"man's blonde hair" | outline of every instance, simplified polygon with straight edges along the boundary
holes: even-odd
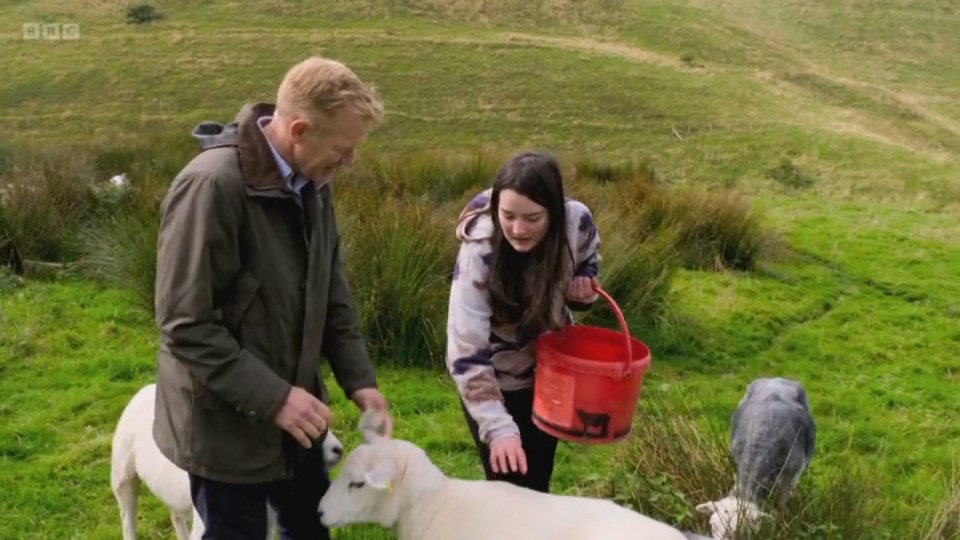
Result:
[[[383,106],[374,87],[361,81],[353,71],[340,62],[315,55],[290,68],[282,81],[277,94],[276,110],[277,114],[287,119],[301,118],[316,121],[322,125],[324,119],[328,119],[334,116],[347,105],[351,106],[365,119],[373,125],[379,123],[383,116]]]

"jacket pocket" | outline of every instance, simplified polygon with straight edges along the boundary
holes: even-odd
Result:
[[[229,330],[236,335],[243,321],[253,304],[261,285],[260,281],[247,271],[241,270],[236,277],[234,285],[229,291],[223,301],[223,320]]]
[[[193,412],[193,427],[192,450],[196,461],[208,467],[229,473],[242,475],[247,472],[262,469],[271,465],[281,458],[281,444],[282,436],[280,428],[272,422],[263,422],[251,423],[245,417],[224,402],[215,404],[207,403],[195,408]]]

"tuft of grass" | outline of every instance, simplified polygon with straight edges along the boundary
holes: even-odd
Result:
[[[89,214],[94,204],[93,185],[97,179],[87,156],[59,148],[54,148],[19,156],[14,164],[8,167],[0,177],[0,261],[6,262],[20,260],[63,261],[73,257],[72,247],[78,227]]]
[[[387,154],[374,154],[347,171],[338,182],[340,193],[352,193],[356,191],[372,191],[382,196],[413,197],[437,204],[461,201],[468,192],[481,190],[492,184],[499,163],[495,156],[481,152],[470,154],[462,154],[451,152],[422,152],[398,156]]]
[[[618,219],[610,224],[610,230],[629,228],[636,243],[657,242],[654,237],[667,233],[673,240],[674,250],[684,268],[716,271],[729,270],[749,271],[755,269],[760,262],[780,256],[786,243],[766,227],[762,213],[753,208],[744,196],[733,190],[711,190],[693,187],[677,189],[660,186],[642,178],[635,178],[604,194],[603,204],[617,209]]]
[[[764,224],[762,215],[753,209],[747,199],[735,191],[710,192],[703,190],[686,189],[673,198],[666,205],[670,213],[666,221],[673,224],[679,231],[678,248],[683,254],[685,267],[694,269],[733,270],[745,271],[754,269],[763,260],[774,257],[779,249],[783,247],[782,242]]]
[[[960,540],[960,471],[955,470],[947,488],[945,498],[937,511],[925,525],[923,536],[923,540]]]
[[[772,179],[785,186],[798,189],[810,188],[816,183],[813,177],[801,171],[799,167],[793,163],[791,159],[787,158],[783,158],[777,166],[767,171],[767,176]]]
[[[108,285],[132,291],[137,299],[136,306],[152,317],[154,309],[154,288],[156,272],[156,244],[160,218],[160,205],[170,182],[189,157],[184,147],[158,141],[154,146],[113,146],[96,149],[94,160],[100,177],[105,179],[122,173],[128,180],[127,185],[115,186],[103,181],[95,189],[96,203],[92,215],[84,224],[78,243],[77,266],[82,275]]]
[[[449,283],[448,277],[452,269],[456,252],[452,236],[452,226],[437,218],[432,212],[429,204],[413,199],[359,194],[340,203],[348,209],[341,213],[342,235],[344,242],[344,256],[352,289],[371,348],[371,352],[378,361],[387,364],[436,368],[443,365],[444,356],[446,301]]]
[[[126,14],[127,24],[143,24],[160,20],[164,17],[163,14],[158,11],[155,6],[148,4],[141,4],[128,7]]]
[[[637,180],[654,182],[656,178],[655,170],[651,163],[643,161],[626,160],[620,161],[608,161],[587,157],[576,159],[574,166],[574,178],[580,178],[601,183],[614,183],[629,180]]]
[[[669,228],[643,234],[636,220],[631,218],[627,210],[596,212],[594,218],[601,240],[600,282],[606,292],[612,297],[632,325],[630,333],[635,333],[641,329],[657,329],[665,332],[662,322],[669,320],[666,316],[669,303],[669,295],[673,278],[680,266],[680,258],[676,251],[674,231]],[[584,323],[616,328],[617,322],[612,310],[595,306],[583,318]]]
[[[156,216],[131,214],[121,215],[107,219],[90,228],[83,236],[82,249],[83,255],[78,266],[85,276],[109,285],[133,291],[137,298],[136,306],[147,314],[152,316],[154,312],[154,287],[156,276],[156,244],[159,227],[159,222]]]

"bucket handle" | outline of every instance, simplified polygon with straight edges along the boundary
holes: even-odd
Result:
[[[610,295],[603,290],[596,279],[591,279],[591,288],[609,303],[620,325],[624,335],[625,345],[627,354],[626,358],[625,367],[622,374],[623,378],[628,377],[631,371],[632,359],[632,346],[629,331],[624,317],[622,312],[617,304]]]

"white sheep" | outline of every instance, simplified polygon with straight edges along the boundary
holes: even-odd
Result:
[[[319,505],[322,523],[328,527],[339,527],[355,523],[376,523],[394,530],[399,540],[527,540],[533,538],[560,540],[686,540],[684,534],[668,525],[622,507],[610,501],[591,498],[541,493],[501,481],[465,480],[449,478],[433,464],[424,451],[409,441],[385,438],[368,429],[360,420],[365,442],[351,452]]]
[[[192,503],[188,474],[168,460],[158,449],[152,435],[156,384],[148,384],[137,392],[123,410],[114,433],[111,450],[111,487],[119,505],[122,528],[123,540],[134,540],[136,536],[137,504],[141,480],[169,509],[177,540],[198,540],[202,537],[204,526]],[[339,462],[343,452],[342,445],[329,430],[321,448],[329,470]],[[275,514],[268,504],[268,539],[273,539],[276,523]],[[187,523],[192,521],[192,529],[188,531]]]
[[[781,507],[788,500],[800,478],[810,462],[815,448],[816,427],[810,411],[806,392],[799,382],[783,378],[759,378],[749,384],[745,395],[732,416],[731,453],[737,472],[734,487],[725,498],[696,506],[698,512],[709,515],[712,534],[715,539],[734,539],[738,530],[755,527],[761,519],[770,518],[770,514],[760,510],[764,502],[771,500]]]

